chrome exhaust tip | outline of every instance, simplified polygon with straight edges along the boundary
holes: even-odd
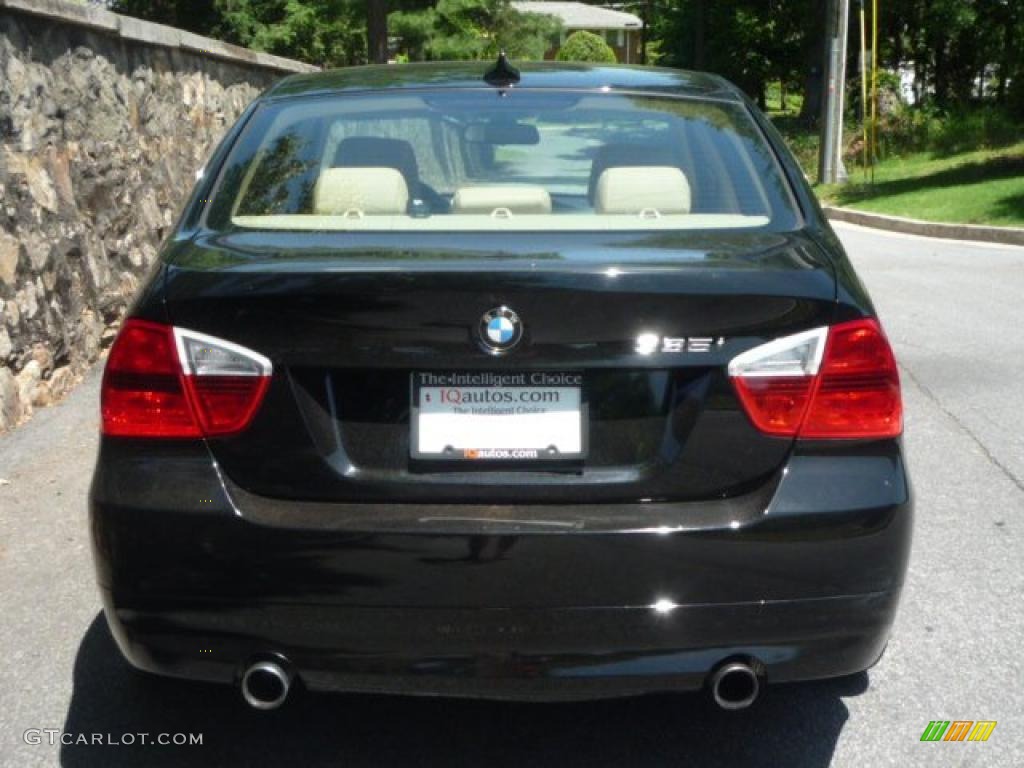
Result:
[[[760,690],[760,683],[757,673],[749,664],[742,662],[730,662],[719,667],[711,676],[709,681],[711,693],[717,705],[723,709],[732,711],[744,709],[752,705],[758,697]]]
[[[292,683],[293,674],[275,661],[264,660],[254,663],[245,670],[241,680],[241,691],[245,702],[255,709],[266,711],[276,709],[282,705],[288,696]]]

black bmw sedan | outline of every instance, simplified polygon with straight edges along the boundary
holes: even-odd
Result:
[[[122,653],[136,667],[159,674],[238,685],[251,706],[274,709],[296,688],[527,699],[574,699],[705,688],[726,709],[751,705],[767,684],[848,675],[874,665],[886,647],[908,561],[913,509],[901,444],[902,412],[897,363],[870,301],[794,161],[769,123],[735,87],[715,76],[662,69],[543,64],[515,68],[497,63],[366,67],[286,78],[251,105],[212,155],[109,354],[102,386],[102,439],[91,494],[91,528],[106,616]]]

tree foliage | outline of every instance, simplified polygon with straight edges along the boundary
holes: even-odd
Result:
[[[221,15],[221,37],[229,42],[329,67],[366,62],[366,3],[352,0],[214,0],[214,5]]]
[[[1005,101],[1011,83],[1024,77],[1024,3],[1017,0],[902,0],[883,5],[881,16],[884,45],[879,47],[883,63],[889,67],[908,66],[913,70],[917,96],[924,100],[931,100],[941,107],[960,104],[989,95],[998,101]]]
[[[608,63],[615,63],[617,59],[613,50],[600,36],[584,30],[578,30],[569,35],[565,43],[559,50],[556,58],[560,61],[570,61]]]
[[[372,16],[373,57],[379,61],[387,51],[387,37],[398,43],[400,53],[412,60],[488,59],[503,47],[513,59],[540,59],[558,32],[558,22],[550,16],[517,12],[509,0],[110,0],[113,10],[329,67],[368,61],[367,22]],[[802,89],[807,117],[816,116],[823,57],[826,0],[626,0],[625,6],[648,19],[647,46],[659,50],[659,64],[716,71],[734,81],[763,103],[768,82],[780,82],[784,92]],[[982,101],[992,101],[1015,110],[1024,118],[1024,0],[880,0],[879,62],[886,70],[912,72],[916,99],[945,111]],[[851,0],[849,75],[857,73],[859,49],[859,1]],[[383,9],[390,11],[386,33],[379,21]]]
[[[219,12],[215,9],[212,2],[200,0],[111,0],[110,9],[115,12],[164,24],[209,36],[218,25],[221,19]]]
[[[821,37],[824,24],[817,21],[825,4],[819,0],[669,0],[652,19],[653,37],[660,41],[661,64],[712,71],[724,75],[763,103],[766,84],[771,80],[779,80],[788,88],[797,88],[802,84],[805,71],[814,55],[815,39]]]
[[[439,0],[435,6],[419,10],[393,12],[389,17],[389,33],[400,41],[400,51],[411,60],[466,60],[494,58],[501,49],[514,59],[540,59],[560,30],[560,23],[552,16],[517,11],[508,0]]]
[[[1012,101],[1013,83],[1024,80],[1024,3],[1020,0],[882,0],[879,4],[879,62],[885,69],[911,71],[918,101],[948,108],[979,100]],[[660,42],[661,64],[717,71],[738,84],[762,102],[767,82],[778,81],[787,89],[820,87],[820,70],[823,58],[824,16],[828,4],[823,0],[660,0],[650,18],[652,38]],[[848,74],[857,74],[859,55],[859,1],[850,2]],[[647,0],[636,0],[632,8],[638,12],[650,7]],[[865,2],[869,15],[872,2]]]
[[[367,56],[366,26],[367,3],[363,0],[113,0],[110,7],[114,11],[174,26],[243,46],[328,67],[366,62]]]

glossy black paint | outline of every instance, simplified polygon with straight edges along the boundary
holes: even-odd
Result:
[[[674,96],[737,101],[743,98],[735,88],[722,78],[710,74],[641,66],[606,66],[584,63],[516,62],[521,78],[515,87],[566,90],[595,90],[606,88],[611,90],[669,94]],[[495,89],[483,80],[488,65],[471,62],[439,62],[419,64],[411,67],[374,66],[352,67],[316,74],[291,76],[281,81],[263,96],[268,99],[387,90],[400,91],[431,89]]]
[[[697,688],[720,661],[738,656],[756,660],[770,682],[848,674],[871,666],[885,647],[909,555],[912,506],[900,441],[794,442],[758,434],[743,414],[723,369],[730,358],[772,337],[874,313],[869,299],[777,133],[755,111],[801,206],[804,228],[790,233],[661,233],[427,234],[217,233],[202,228],[203,202],[245,115],[213,157],[131,313],[229,339],[267,354],[275,364],[275,378],[254,424],[238,437],[207,441],[102,440],[91,493],[91,521],[98,577],[112,630],[128,660],[143,669],[176,676],[232,682],[247,663],[268,653],[283,653],[313,688],[555,699]],[[436,470],[408,458],[408,380],[413,370],[523,370],[583,371],[590,414],[590,454],[582,466]],[[718,77],[653,69],[531,65],[522,67],[521,87],[614,89],[738,101],[745,99]],[[357,89],[484,88],[478,64],[364,69],[289,78],[263,96],[267,99],[321,97]],[[482,353],[472,334],[483,312],[504,303],[515,308],[527,329],[516,351],[498,359]],[[638,355],[635,337],[642,331],[723,339],[707,353]]]
[[[283,653],[296,665],[307,685],[315,688],[557,699],[699,688],[709,670],[726,658],[749,655],[765,664],[770,683],[845,674],[871,666],[883,649],[897,604],[910,543],[911,509],[899,444],[889,441],[851,446],[800,446],[783,473],[749,494],[719,501],[608,505],[434,505],[279,502],[242,491],[218,472],[202,443],[160,446],[105,440],[93,488],[93,535],[107,614],[122,650],[134,664],[154,672],[231,682],[245,663],[270,651]],[[676,606],[663,614],[655,606],[666,599]]]
[[[810,238],[760,233],[725,236],[552,235],[506,238],[498,254],[483,248],[480,234],[406,237],[270,234],[202,237],[172,252],[165,276],[166,319],[179,326],[227,338],[267,354],[281,370],[255,423],[244,435],[210,445],[226,473],[248,489],[275,497],[348,501],[597,502],[706,497],[737,492],[775,472],[790,450],[790,441],[762,436],[748,423],[723,372],[728,359],[766,339],[833,322],[836,311],[834,272],[822,251]],[[448,473],[429,475],[409,459],[409,380],[414,370],[523,369],[582,370],[591,413],[591,457],[576,475]],[[474,334],[481,314],[500,304],[514,307],[526,326],[523,341],[512,354],[499,358],[482,354]],[[723,339],[706,353],[639,355],[635,348],[637,335],[653,329],[665,335]]]

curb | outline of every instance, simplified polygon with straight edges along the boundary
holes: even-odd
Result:
[[[878,229],[928,237],[974,241],[1024,246],[1024,228],[938,223],[866,212],[845,208],[830,206],[823,206],[823,211],[831,221],[841,221]]]

